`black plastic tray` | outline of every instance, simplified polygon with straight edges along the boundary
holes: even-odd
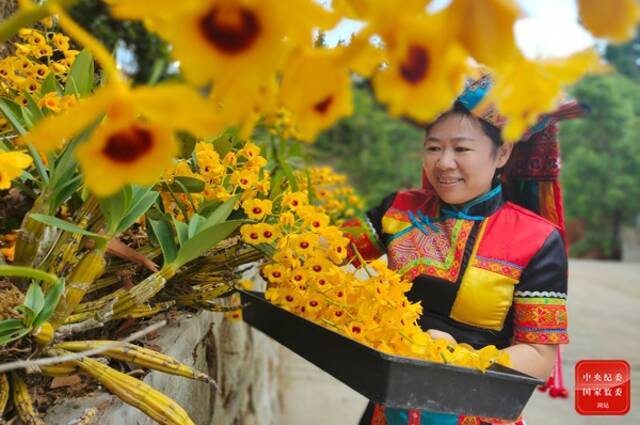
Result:
[[[386,354],[314,323],[278,307],[264,299],[263,293],[240,290],[242,302],[248,304],[243,310],[243,320],[333,376],[372,401],[391,407],[426,410],[460,415],[481,416],[513,420],[519,416],[537,385],[544,384],[541,380],[496,364],[484,373],[471,369]]]

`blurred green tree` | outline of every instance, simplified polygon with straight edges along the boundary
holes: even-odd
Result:
[[[640,128],[640,86],[620,74],[604,76],[594,76],[584,79],[573,88],[573,95],[581,102],[588,104],[593,110],[588,118],[565,123],[561,127],[561,143],[564,162],[562,176],[565,198],[567,219],[579,219],[584,225],[584,236],[572,246],[572,254],[612,258],[620,258],[619,228],[623,224],[632,222],[640,212],[640,146],[637,135]]]
[[[402,189],[420,187],[421,181],[421,160],[423,131],[411,125],[388,116],[384,110],[375,101],[369,88],[362,84],[354,84],[354,101],[355,113],[322,134],[311,148],[315,158],[333,167],[338,171],[347,174],[351,182],[365,200],[368,207],[374,206],[390,193]]]
[[[151,78],[162,79],[167,75],[170,63],[169,45],[153,33],[149,32],[140,22],[123,20],[117,20],[109,15],[109,6],[102,0],[80,0],[69,11],[72,18],[102,42],[109,50],[114,51],[118,48],[124,48],[126,52],[130,52],[130,56],[123,64],[123,69],[132,79],[136,83],[147,83]]]
[[[616,67],[617,71],[623,75],[635,81],[640,81],[640,33],[638,33],[632,40],[624,44],[608,44],[605,51],[605,58]]]

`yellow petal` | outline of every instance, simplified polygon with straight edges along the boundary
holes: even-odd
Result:
[[[198,136],[214,136],[224,129],[224,122],[216,112],[213,104],[205,99],[192,89],[185,85],[169,83],[151,87],[143,86],[134,90],[131,96],[137,110],[148,119],[176,129],[186,131]]]
[[[611,40],[615,42],[623,42],[629,40],[634,36],[638,22],[640,18],[640,7],[637,0],[578,0],[580,19],[583,24],[594,36]]]
[[[67,140],[76,135],[87,127],[99,117],[107,108],[114,98],[119,95],[119,91],[108,85],[96,91],[91,97],[79,101],[78,104],[62,113],[57,115],[51,115],[40,121],[33,130],[21,137],[21,141],[25,143],[32,143],[40,150],[47,152],[52,150],[58,147],[65,138]]]
[[[514,38],[513,26],[521,11],[513,0],[455,0],[447,11],[450,24],[458,27],[458,36],[461,43],[478,62],[495,68],[499,68],[512,59],[517,50]]]

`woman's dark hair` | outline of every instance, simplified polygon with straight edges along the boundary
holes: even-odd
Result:
[[[494,150],[497,150],[504,143],[501,136],[501,130],[488,122],[475,116],[460,102],[456,101],[451,109],[441,115],[427,126],[426,129],[427,135],[433,126],[448,116],[454,114],[462,115],[479,123],[483,132],[492,140],[494,146]]]

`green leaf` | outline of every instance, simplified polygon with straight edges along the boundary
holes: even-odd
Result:
[[[107,234],[114,234],[119,224],[124,218],[132,197],[132,187],[129,185],[125,185],[122,189],[115,194],[109,197],[100,199],[99,202],[107,223]]]
[[[177,138],[180,143],[180,157],[184,159],[188,159],[191,155],[195,148],[197,140],[194,136],[186,132],[181,131],[177,133]]]
[[[51,226],[56,227],[71,233],[75,233],[94,238],[102,239],[106,239],[107,236],[88,231],[79,227],[74,224],[53,216],[41,214],[33,213],[30,217],[37,221]]]
[[[199,214],[205,217],[209,215],[217,208],[223,203],[217,200],[206,200],[199,205],[198,212]]]
[[[93,57],[87,49],[83,49],[76,58],[69,72],[68,79],[64,92],[65,95],[76,94],[80,97],[85,97],[90,94],[94,86],[94,66]]]
[[[33,321],[33,327],[36,328],[49,319],[55,310],[60,298],[64,291],[65,286],[63,279],[60,282],[50,286],[45,295],[43,308]]]
[[[150,219],[149,222],[157,239],[163,254],[164,264],[172,263],[176,259],[177,253],[177,249],[170,226],[167,222],[163,220],[159,221]]]
[[[287,162],[280,157],[278,159],[279,164],[288,180],[289,184],[293,192],[300,190],[296,179],[291,168]]]
[[[189,221],[188,228],[188,238],[192,238],[197,232],[205,223],[206,221],[204,217],[198,214],[193,214],[190,219]]]
[[[60,95],[63,94],[63,90],[58,83],[54,73],[50,72],[45,78],[42,83],[40,91],[40,94],[43,96],[48,93],[52,92],[56,92]]]
[[[179,245],[182,246],[189,238],[189,226],[185,223],[178,220],[172,216],[173,223],[175,228],[178,240]]]
[[[282,181],[285,177],[283,171],[279,169],[275,172],[275,174],[271,182],[271,187],[270,200],[274,200],[281,192],[282,186],[281,188]]]
[[[29,287],[25,296],[24,302],[24,306],[28,307],[34,314],[34,317],[38,315],[44,306],[44,295],[42,290],[39,284],[35,283],[31,283]]]
[[[74,173],[77,168],[77,161],[75,157],[75,150],[76,146],[88,138],[98,126],[102,119],[102,116],[93,122],[90,126],[86,128],[64,146],[64,150],[59,154],[52,175],[51,184],[54,188],[60,181],[64,181],[68,179],[70,174]]]
[[[21,328],[24,326],[22,321],[18,319],[6,319],[1,321],[0,322],[0,335],[15,331],[16,330]]]
[[[217,151],[221,158],[222,158],[229,152],[233,150],[233,146],[232,139],[238,130],[231,128],[226,130],[222,135],[217,138],[212,142],[216,151]]]
[[[169,184],[165,182],[164,185],[168,185],[174,193],[184,193],[186,188],[189,193],[199,193],[203,191],[205,187],[205,182],[201,179],[193,177],[185,176],[177,176],[173,178],[175,182]],[[166,186],[160,185],[156,185],[155,190],[166,190]],[[180,184],[174,183],[176,182],[180,182]]]
[[[161,58],[157,58],[154,62],[151,71],[147,84],[149,86],[155,85],[163,74],[167,66],[166,60]]]
[[[36,124],[40,120],[44,118],[44,114],[33,97],[26,91],[22,93],[26,100],[27,100],[27,104],[26,108],[30,112],[32,119],[31,124]]]
[[[233,196],[226,201],[214,210],[206,219],[205,223],[199,227],[202,229],[204,229],[209,227],[220,223],[227,219],[233,210],[237,201],[242,195],[238,194]]]
[[[21,107],[10,100],[5,98],[0,97],[0,110],[7,120],[18,133],[22,135],[26,134],[27,131],[24,126],[21,119],[22,115]]]
[[[74,177],[67,180],[65,184],[54,187],[51,204],[51,209],[56,210],[61,205],[81,186],[82,182],[82,176],[78,175]]]
[[[115,234],[119,234],[127,229],[136,221],[150,209],[155,202],[159,195],[159,193],[154,191],[148,191],[138,198],[133,200],[133,205],[128,210],[124,218],[120,222],[117,227]]]
[[[206,228],[201,231],[183,245],[178,252],[174,263],[179,267],[200,256],[232,233],[244,221],[240,220],[228,221],[216,224]]]
[[[35,123],[35,119],[32,114],[30,110],[26,107],[21,107],[21,111],[23,120],[27,129],[31,129],[35,126],[34,121]]]
[[[15,310],[22,314],[22,321],[25,326],[30,327],[31,324],[36,315],[36,313],[31,309],[27,306],[23,304],[16,307],[15,306]]]
[[[32,329],[28,327],[16,331],[10,334],[6,335],[0,335],[0,346],[5,345],[15,340],[21,339],[22,338],[28,334]]]

